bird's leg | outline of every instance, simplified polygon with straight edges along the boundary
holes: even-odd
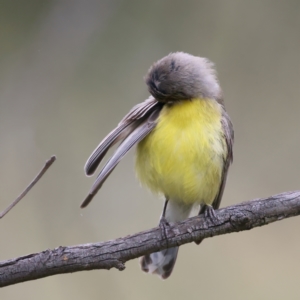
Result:
[[[171,226],[170,225],[168,221],[167,221],[165,217],[167,205],[169,200],[168,197],[166,197],[163,210],[162,215],[159,222],[159,226],[161,230],[162,234],[165,239],[167,239],[167,235],[166,233],[167,227]]]
[[[166,197],[163,209],[162,215],[160,219],[159,225],[161,226],[162,224],[162,226],[166,225],[169,226],[169,224],[165,217],[167,205],[169,200],[168,197]]]

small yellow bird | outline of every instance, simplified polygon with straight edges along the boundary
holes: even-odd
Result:
[[[90,156],[85,166],[85,171],[88,176],[93,174],[110,147],[120,141],[118,148],[102,169],[88,195],[81,205],[82,208],[88,205],[109,175],[123,157],[133,146],[137,143],[136,167],[137,175],[141,182],[154,192],[165,195],[165,203],[160,223],[174,223],[188,218],[194,206],[200,206],[199,214],[204,213],[207,217],[215,218],[214,209],[219,208],[226,181],[228,169],[233,157],[232,150],[234,135],[232,123],[225,109],[221,89],[213,65],[208,59],[180,52],[170,54],[153,64],[145,78],[151,96],[143,102],[137,105],[128,113],[114,130],[107,135]],[[147,255],[139,259],[143,271],[156,274],[165,279],[170,276],[177,258],[178,246]]]

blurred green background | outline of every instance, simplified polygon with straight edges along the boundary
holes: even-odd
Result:
[[[102,241],[122,237],[157,225],[163,202],[138,185],[133,168],[134,155],[132,151],[115,170],[90,206],[82,211],[79,206],[94,180],[84,176],[83,167],[92,150],[134,105],[149,96],[143,78],[152,63],[173,51],[183,51],[208,58],[215,62],[225,96],[226,106],[235,126],[234,163],[231,168],[222,206],[299,188],[300,150],[299,131],[300,87],[300,2],[296,0],[241,1],[237,0],[189,1],[144,1],[132,0],[52,1],[38,0],[18,1],[0,0],[0,192],[0,210],[4,209],[27,185],[51,155],[56,154],[58,159],[38,184],[19,205],[0,221],[1,260],[7,259],[60,246]],[[94,271],[55,276],[0,289],[0,299],[124,299],[299,299],[300,258],[299,216],[248,232],[226,235],[206,240],[198,247],[193,244],[181,246],[176,267],[171,277],[166,281],[141,273],[137,260],[127,262],[125,271]]]

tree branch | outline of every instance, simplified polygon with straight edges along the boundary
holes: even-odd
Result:
[[[26,195],[34,186],[40,179],[50,167],[54,162],[56,159],[55,155],[54,157],[53,155],[45,164],[43,168],[41,170],[31,182],[19,196],[3,211],[0,214],[0,219],[4,217],[14,206],[18,204],[20,200],[24,198]]]
[[[203,217],[194,217],[168,227],[164,235],[158,227],[129,236],[111,241],[67,247],[59,247],[53,250],[48,250],[38,253],[28,255],[6,261],[0,262],[0,287],[2,287],[22,282],[41,278],[53,275],[95,269],[107,269],[116,268],[120,270],[124,270],[126,261],[136,258],[148,253],[155,252],[170,247],[177,246],[204,238],[211,237],[228,233],[248,230],[290,217],[295,216],[300,214],[300,191],[287,192],[264,199],[259,199],[224,208],[215,212],[219,221],[215,224],[210,220]]]

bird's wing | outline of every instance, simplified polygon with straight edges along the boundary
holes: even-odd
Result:
[[[84,168],[86,175],[90,176],[94,174],[100,163],[109,149],[111,147],[118,142],[123,140],[138,126],[142,119],[151,113],[159,103],[153,97],[149,97],[148,99],[141,103],[133,107],[129,113],[125,116],[114,130],[113,130],[103,139],[90,156],[87,161]]]
[[[217,195],[212,205],[214,209],[218,209],[220,205],[226,182],[227,177],[228,169],[233,159],[233,149],[234,135],[233,126],[229,117],[225,110],[224,110],[222,114],[222,118],[221,120],[224,136],[225,141],[227,148],[227,154],[225,158],[224,156],[224,163],[221,181],[220,187]]]
[[[90,202],[101,187],[105,180],[128,151],[137,143],[150,133],[156,125],[156,121],[159,115],[162,105],[153,98],[149,98],[144,102],[136,106],[125,116],[116,129],[111,132],[99,145],[88,160],[85,167],[87,174],[93,173],[109,148],[118,141],[122,141],[113,155],[104,166],[101,171],[87,196],[81,205],[81,208],[86,207]],[[129,125],[126,126],[122,124],[127,124],[128,121]]]

